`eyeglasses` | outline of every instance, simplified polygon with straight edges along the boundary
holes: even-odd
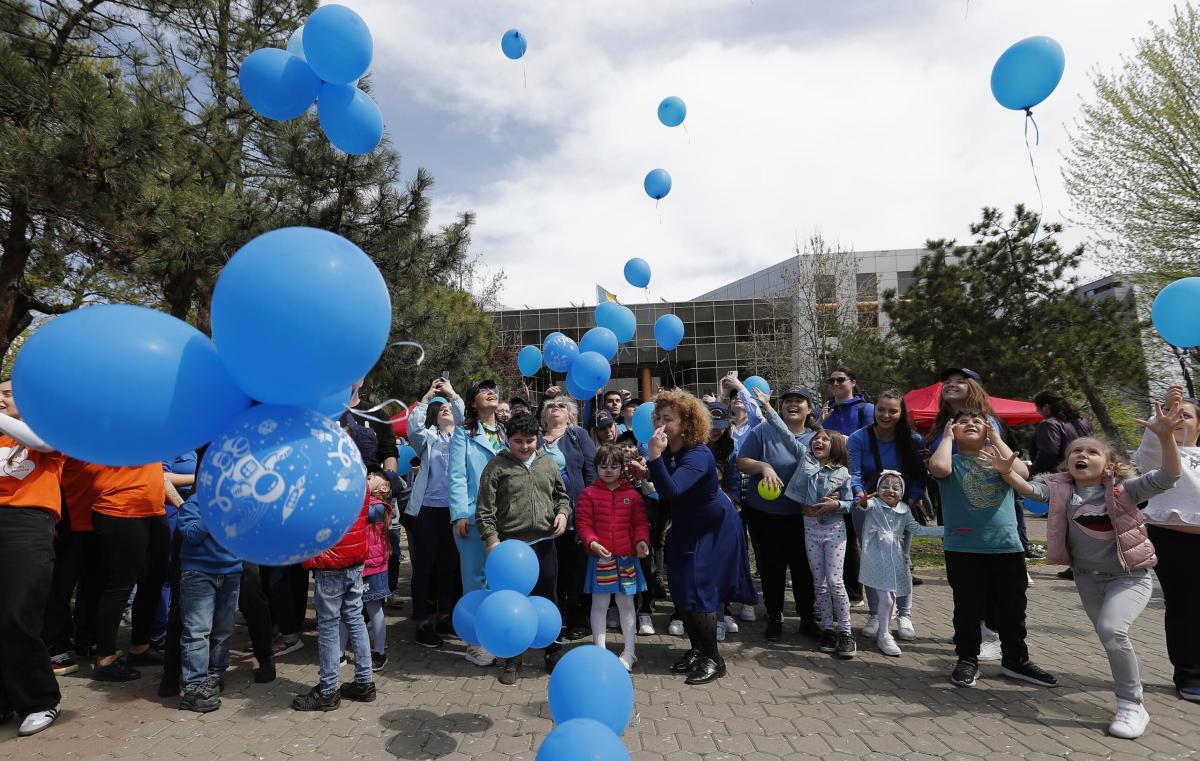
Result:
[[[846,382],[850,379],[845,376],[840,376],[836,377],[831,377],[827,379],[828,384],[833,385],[839,385],[842,383]]]
[[[544,405],[548,409],[552,409],[556,408],[560,409],[564,409],[568,406],[564,403],[560,402],[549,402]]]

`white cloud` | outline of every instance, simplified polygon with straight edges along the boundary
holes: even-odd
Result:
[[[961,2],[887,4],[728,0],[580,3],[396,3],[385,0],[342,0],[364,14],[376,37],[375,92],[385,112],[424,107],[445,115],[444,129],[479,148],[479,162],[437,199],[437,218],[448,219],[460,208],[477,211],[476,246],[489,265],[508,272],[504,303],[551,306],[592,299],[595,281],[636,301],[640,294],[622,283],[621,266],[628,256],[644,256],[654,268],[653,295],[684,300],[788,256],[795,239],[815,229],[859,250],[919,247],[927,237],[967,237],[967,226],[984,206],[1038,201],[1022,139],[1022,115],[996,105],[987,86],[993,62],[1007,46],[1030,34],[1050,34],[1066,49],[1067,71],[1057,91],[1035,111],[1043,140],[1034,150],[1049,222],[1063,220],[1071,211],[1060,178],[1061,153],[1068,148],[1066,129],[1091,91],[1087,73],[1094,65],[1113,70],[1151,20],[1163,21],[1172,12],[1168,3],[1130,3],[1117,0],[980,0]],[[388,128],[409,166],[424,165],[434,174],[462,156],[407,152],[403,119]],[[659,99],[677,94],[688,103],[687,133],[659,125],[654,113]],[[675,187],[658,209],[640,188],[644,174],[658,165],[671,172]],[[527,58],[511,63],[499,51],[500,36],[515,25],[531,40]],[[1079,242],[1084,233],[1072,229],[1065,241]]]

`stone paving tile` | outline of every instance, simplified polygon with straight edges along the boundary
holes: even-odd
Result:
[[[683,642],[665,635],[639,639],[635,676],[635,715],[624,737],[633,758],[642,761],[785,759],[803,761],[891,761],[1118,761],[1200,759],[1200,707],[1175,698],[1161,630],[1162,602],[1156,595],[1131,634],[1143,660],[1147,705],[1153,719],[1147,736],[1136,742],[1106,737],[1113,704],[1106,660],[1070,583],[1055,579],[1051,568],[1034,567],[1028,622],[1033,658],[1060,677],[1060,688],[1049,690],[1001,678],[996,664],[983,664],[980,685],[970,690],[955,689],[947,680],[954,658],[950,638],[950,595],[942,571],[921,570],[927,583],[916,590],[915,610],[920,640],[905,644],[901,658],[886,658],[860,637],[860,655],[848,663],[824,656],[796,634],[796,623],[789,619],[783,642],[771,645],[761,639],[762,622],[747,624],[724,645],[730,676],[708,687],[688,687],[667,671]],[[93,684],[85,672],[62,678],[64,714],[57,725],[39,736],[17,739],[13,724],[0,727],[0,758],[5,761],[180,760],[200,757],[217,761],[375,761],[533,760],[542,737],[554,727],[546,701],[547,678],[532,655],[517,685],[504,689],[495,680],[496,669],[479,669],[462,660],[463,645],[453,640],[438,652],[416,647],[408,618],[389,609],[391,661],[378,677],[379,699],[371,704],[348,704],[328,714],[297,714],[289,709],[291,696],[307,691],[317,677],[315,637],[279,664],[280,679],[269,685],[252,685],[252,660],[238,649],[221,710],[203,716],[176,711],[175,701],[156,698],[157,670],[137,682],[118,685]],[[235,648],[247,648],[244,629],[235,634]],[[857,609],[854,624],[860,626],[866,613]],[[665,607],[656,622],[665,631]]]

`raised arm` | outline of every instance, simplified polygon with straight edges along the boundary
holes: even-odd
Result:
[[[935,478],[946,478],[951,474],[953,466],[953,421],[948,421],[944,429],[943,434],[937,448],[931,456],[928,465],[929,472]]]
[[[29,449],[41,452],[52,452],[57,450],[47,443],[34,433],[28,425],[19,419],[0,413],[0,432],[10,436]]]
[[[1020,462],[1017,455],[1004,447],[1005,455],[999,447],[994,443],[989,447],[985,447],[978,456],[978,460],[981,465],[994,471],[1022,497],[1035,497],[1039,502],[1046,495],[1017,471],[1016,467]]]

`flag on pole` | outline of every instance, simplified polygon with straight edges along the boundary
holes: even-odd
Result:
[[[613,293],[608,291],[599,285],[596,285],[597,303],[598,305],[607,301],[615,303],[619,303],[618,297]]]

